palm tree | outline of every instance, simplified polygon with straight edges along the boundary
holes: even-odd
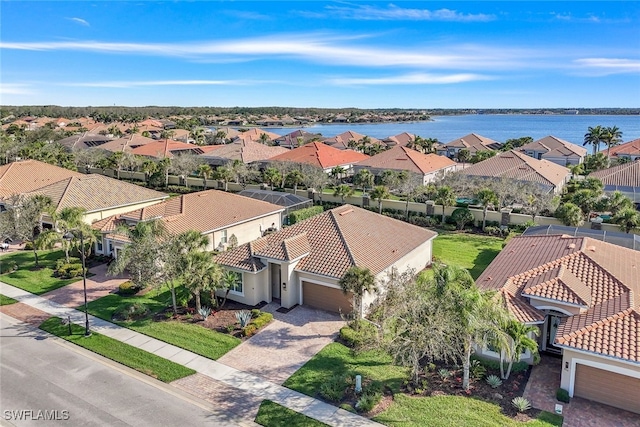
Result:
[[[444,227],[445,221],[445,208],[449,206],[453,206],[456,202],[456,198],[451,188],[447,186],[443,186],[437,189],[437,193],[435,199],[436,204],[442,205],[442,224]]]
[[[141,170],[145,175],[145,182],[148,183],[152,174],[156,172],[158,169],[158,164],[156,161],[149,159],[145,159],[147,160],[144,160],[141,166]]]
[[[345,197],[350,197],[354,192],[353,188],[347,184],[340,184],[335,188],[334,193],[333,195],[337,197],[341,197],[342,202],[344,205],[345,201]]]
[[[193,294],[195,301],[195,307],[198,313],[201,308],[201,292],[214,292],[218,288],[222,278],[222,271],[219,265],[213,261],[211,254],[204,252],[190,252],[185,257],[183,261],[182,278],[184,285]]]
[[[83,219],[86,209],[79,207],[66,207],[57,212],[53,212],[52,217],[56,231],[62,236],[74,229],[80,228],[84,224]],[[66,262],[69,263],[69,257],[70,243],[63,239],[62,238],[63,250],[64,248]]]
[[[621,230],[629,234],[632,230],[636,230],[640,229],[640,212],[631,207],[627,207],[622,209],[612,218],[613,222],[619,226],[620,230]]]
[[[511,371],[514,362],[519,362],[522,354],[526,349],[532,353],[536,352],[538,348],[537,341],[530,336],[536,336],[540,333],[538,327],[531,325],[526,325],[514,319],[509,319],[504,330],[508,336],[508,347],[500,349],[500,366],[501,378],[505,380],[509,378]],[[508,364],[506,372],[504,370],[504,362],[506,358]]]
[[[301,171],[297,169],[292,169],[286,176],[286,181],[290,184],[288,185],[292,185],[294,191],[294,195],[297,191],[298,186],[304,182],[304,177]]]
[[[435,152],[435,147],[439,142],[437,138],[424,138],[426,139],[422,139],[422,146],[424,150],[425,153],[427,154]]]
[[[207,190],[207,181],[208,177],[212,175],[213,171],[212,167],[208,164],[202,164],[198,166],[198,174],[203,180],[203,189]]]
[[[263,178],[265,182],[271,186],[271,190],[273,190],[275,185],[279,184],[281,180],[282,177],[280,173],[277,168],[271,167],[269,167],[264,170],[263,174]]]
[[[265,132],[261,133],[259,138],[259,142],[265,145],[270,145],[271,139]]]
[[[489,206],[494,206],[499,203],[496,193],[492,190],[486,187],[480,190],[476,195],[476,198],[483,207],[483,212],[482,229],[484,233],[486,226],[486,221],[487,211]]]
[[[619,191],[615,191],[607,197],[605,201],[606,203],[606,208],[614,215],[620,211],[627,208],[633,208],[634,206],[633,201],[628,197],[624,195]]]
[[[193,129],[190,133],[191,138],[194,140],[197,145],[203,145],[205,140],[204,130],[202,128],[198,127],[198,128]]]
[[[354,300],[353,307],[357,317],[359,318],[363,316],[362,307],[362,298],[366,292],[373,292],[377,291],[377,288],[374,275],[369,269],[356,266],[353,266],[347,270],[339,282],[344,294],[352,293]]]
[[[614,126],[605,128],[603,134],[602,139],[607,145],[607,158],[610,159],[610,151],[611,147],[618,145],[622,142],[622,131],[616,126]]]
[[[358,185],[362,186],[363,193],[366,193],[367,188],[372,187],[374,182],[374,176],[369,169],[361,169],[354,177],[354,182]]]
[[[583,213],[580,207],[570,202],[568,202],[563,204],[557,209],[555,214],[562,222],[565,225],[576,227],[578,227],[584,223],[584,218]]]
[[[346,172],[345,168],[341,166],[337,166],[333,167],[330,173],[331,176],[339,182],[341,180],[343,176]]]
[[[118,151],[111,154],[108,159],[108,166],[115,170],[116,174],[116,177],[119,181],[120,177],[120,170],[122,165],[125,160],[125,156],[124,152]]]
[[[379,213],[380,214],[382,214],[382,200],[390,196],[390,193],[387,187],[382,185],[381,185],[374,187],[374,188],[371,193],[371,197],[376,200],[378,201]]]
[[[583,146],[592,145],[593,155],[597,153],[600,143],[604,141],[604,130],[602,126],[598,125],[598,126],[588,128],[588,132],[584,135],[584,139]]]
[[[233,174],[230,168],[226,166],[223,166],[216,168],[212,175],[214,179],[224,182],[224,191],[228,191],[228,182],[233,179]]]
[[[459,150],[457,154],[457,158],[459,162],[463,163],[463,167],[464,169],[464,164],[469,161],[470,157],[471,157],[470,152],[468,149],[464,148],[464,149]]]

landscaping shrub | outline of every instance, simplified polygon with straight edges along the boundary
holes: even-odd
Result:
[[[358,400],[356,404],[356,409],[361,412],[369,412],[375,408],[375,407],[380,401],[382,397],[382,394],[378,392],[365,392]]]
[[[484,231],[489,235],[494,236],[501,235],[502,233],[501,229],[498,227],[490,226],[486,226]]]
[[[241,328],[245,328],[250,323],[252,316],[251,312],[247,310],[243,310],[235,313],[236,320],[237,320],[240,325]]]
[[[370,323],[363,320],[354,320],[347,325],[340,329],[340,337],[348,347],[355,348],[360,346],[375,339],[377,335],[376,327]]]
[[[481,380],[485,375],[487,370],[486,369],[479,360],[472,360],[470,364],[470,376],[475,380]]]
[[[252,318],[256,318],[261,314],[261,310],[257,309],[252,309],[251,312]]]
[[[120,284],[118,288],[118,292],[120,295],[127,296],[136,294],[140,289],[139,287],[135,285],[132,281],[127,281],[121,284]]]
[[[491,375],[486,378],[487,385],[488,384],[494,389],[502,385],[502,381],[498,376],[494,375]]]
[[[557,400],[561,402],[568,403],[570,402],[570,397],[568,391],[562,388],[558,388],[556,392],[556,396]]]
[[[347,411],[352,413],[356,413],[356,411],[353,407],[353,406],[347,403],[344,403],[339,405],[339,408]]]
[[[64,257],[56,260],[55,269],[56,270],[58,270],[64,267],[65,265],[70,264],[80,264],[81,266],[81,259],[75,257],[71,257],[69,258],[69,262],[66,261]]]
[[[149,315],[150,311],[148,307],[144,303],[130,303],[119,306],[114,312],[111,318],[116,321],[131,321],[143,319]]]
[[[320,386],[319,394],[327,400],[334,402],[338,402],[342,400],[345,394],[346,386],[346,379],[344,375],[335,375],[327,381]]]
[[[72,264],[68,264],[64,263],[58,268],[56,268],[54,275],[62,279],[69,279],[82,276],[83,272],[82,263]]]
[[[513,398],[511,402],[513,407],[519,412],[525,412],[530,409],[531,409],[531,405],[529,401],[525,398],[519,396],[514,398]]]
[[[483,358],[476,355],[472,355],[472,360],[478,360],[486,369],[490,371],[499,372],[500,368],[499,361]],[[514,361],[511,372],[515,374],[516,373],[522,372],[526,371],[529,367],[528,363],[523,361],[515,362]]]
[[[289,214],[289,224],[292,225],[299,222],[317,215],[325,211],[323,207],[319,205],[294,211]]]
[[[33,249],[33,243],[31,242],[26,242],[24,246],[23,250],[28,251],[26,250],[32,251]]]
[[[474,222],[474,216],[468,208],[456,208],[452,213],[451,217],[456,224],[459,230],[462,230],[468,224]]]
[[[243,335],[246,337],[250,337],[254,335],[257,331],[258,329],[255,324],[249,324],[243,328]]]
[[[253,325],[258,329],[262,328],[273,320],[273,315],[270,313],[264,312],[262,313],[261,313],[254,319],[250,322],[250,325]]]

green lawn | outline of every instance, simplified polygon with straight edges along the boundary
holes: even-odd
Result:
[[[2,272],[6,272],[9,267],[15,263],[19,267],[16,271],[2,274],[0,278],[3,282],[27,291],[34,294],[39,295],[64,286],[77,281],[79,278],[69,279],[60,279],[53,276],[56,260],[65,256],[62,250],[55,251],[38,251],[40,268],[36,270],[33,251],[17,251],[3,256],[0,260],[2,267]]]
[[[254,421],[258,424],[267,427],[279,427],[283,426],[292,427],[323,427],[328,425],[282,406],[269,400],[264,400],[261,404],[257,415]]]
[[[288,379],[283,385],[299,392],[315,397],[321,384],[334,375],[348,374],[354,376],[358,374],[362,375],[364,381],[368,379],[378,381],[387,386],[394,391],[398,391],[407,375],[406,369],[392,365],[390,357],[382,353],[369,351],[355,354],[347,347],[339,343],[331,343],[324,348]]]
[[[188,324],[171,321],[153,322],[152,315],[145,319],[131,322],[113,322],[120,325],[208,358],[216,360],[239,344],[241,340],[232,336],[214,331],[203,327],[197,324]],[[169,289],[160,292],[152,291],[142,296],[122,296],[115,294],[111,294],[87,304],[90,314],[108,321],[112,321],[112,315],[117,308],[124,304],[136,302],[145,304],[153,315],[169,305],[171,299]]]
[[[439,231],[439,235],[433,240],[433,259],[449,265],[455,265],[467,269],[476,280],[484,270],[498,254],[502,248],[504,240],[500,238],[473,234],[459,233],[450,233]]]
[[[463,426],[486,427],[543,427],[562,426],[563,417],[543,411],[536,420],[525,423],[516,421],[502,414],[499,406],[494,404],[471,398],[455,396],[411,397],[400,394],[395,396],[392,406],[372,419],[387,426],[416,427],[428,426],[433,427],[454,427]]]
[[[90,337],[84,337],[84,328],[78,325],[72,325],[72,335],[68,335],[68,326],[61,323],[61,319],[57,317],[51,317],[40,325],[41,329],[103,356],[164,382],[168,383],[195,373],[192,369],[183,366],[140,349],[103,335],[94,332]]]
[[[14,299],[1,294],[0,295],[0,306],[8,305],[16,303],[18,301]]]

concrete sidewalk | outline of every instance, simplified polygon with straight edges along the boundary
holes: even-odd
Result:
[[[113,338],[193,369],[204,377],[262,399],[268,399],[295,411],[332,426],[340,427],[345,426],[381,426],[375,422],[266,380],[256,375],[249,374],[164,342],[95,317],[90,316],[91,330]],[[65,318],[69,316],[73,322],[84,326],[84,313],[0,282],[0,294],[10,297],[50,315]],[[191,390],[204,396],[211,390]]]

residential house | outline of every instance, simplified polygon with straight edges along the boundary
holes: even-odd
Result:
[[[158,219],[162,221],[169,232],[176,234],[194,229],[208,238],[207,251],[225,250],[230,243],[243,244],[259,238],[268,230],[277,230],[281,228],[283,207],[251,198],[216,190],[208,190],[174,197],[161,203],[109,217],[92,225],[102,236],[95,252],[109,254],[117,257],[118,253],[128,242],[127,238],[119,234],[117,230],[119,225],[135,226],[138,222]]]
[[[295,148],[315,140],[321,140],[322,135],[318,133],[313,133],[307,132],[303,130],[297,130],[295,131],[275,139],[274,142],[277,146],[288,148]]]
[[[405,132],[396,135],[387,137],[382,140],[389,148],[399,145],[406,146],[414,141],[415,141],[415,135]]]
[[[0,166],[0,204],[6,202],[11,196],[21,194],[27,193],[68,178],[84,176],[83,174],[46,163],[34,160],[24,160],[9,163],[5,165]]]
[[[253,128],[246,131],[240,133],[238,137],[246,140],[248,139],[255,142],[270,142],[274,141],[282,136],[275,133],[267,131],[257,128]]]
[[[362,161],[354,165],[354,174],[357,174],[360,170],[365,169],[369,170],[376,176],[380,176],[385,170],[406,171],[418,175],[424,184],[434,181],[437,175],[455,171],[457,163],[449,158],[431,153],[429,154],[424,154],[401,145],[397,145],[392,148]]]
[[[117,139],[114,139],[100,145],[99,148],[105,150],[112,152],[130,152],[135,149],[142,146],[152,143],[157,142],[153,139],[136,134],[130,134]]]
[[[535,183],[548,192],[559,193],[570,178],[571,173],[567,168],[546,160],[538,160],[516,150],[509,151],[500,153],[495,156],[470,166],[457,172],[463,175],[492,179],[506,178]]]
[[[462,137],[451,141],[437,148],[437,154],[446,156],[452,159],[457,159],[457,156],[460,150],[464,149],[468,150],[471,156],[475,154],[479,151],[498,150],[502,145],[502,144],[489,138],[472,133]]]
[[[281,161],[308,164],[321,168],[326,172],[330,172],[333,167],[340,166],[344,168],[349,174],[353,165],[370,157],[369,156],[349,149],[342,150],[331,147],[321,142],[312,142],[278,155],[269,159],[269,161]]]
[[[619,191],[637,204],[640,204],[640,157],[638,159],[632,162],[618,165],[591,173],[589,177],[598,178],[604,185],[604,191],[611,194],[615,191]]]
[[[366,138],[370,139],[369,140],[369,144],[378,145],[384,145],[382,141],[376,138],[371,137],[355,132],[351,131],[347,131],[330,138],[323,139],[322,142],[334,148],[337,148],[342,150],[349,149],[353,149],[353,144],[357,144]]]
[[[640,294],[640,256],[637,251],[587,237],[573,237],[565,235],[523,236],[513,238],[475,282],[481,289],[497,291],[502,303],[522,323],[539,326],[541,332],[538,339],[540,351],[562,355],[562,369],[559,385],[573,396],[581,397],[640,414],[640,306],[638,298]],[[487,348],[477,350],[481,355],[498,357],[497,353]],[[534,357],[526,352],[522,358],[531,363]]]
[[[115,139],[111,136],[103,135],[96,133],[83,132],[85,133],[73,135],[57,141],[60,145],[71,151],[73,150],[84,149],[99,147]]]
[[[574,165],[582,163],[587,153],[587,149],[556,137],[552,136],[547,136],[520,147],[517,150],[525,153],[530,156],[539,160],[544,159],[563,166]]]
[[[609,155],[613,158],[622,159],[628,159],[634,161],[640,159],[640,138],[633,140],[611,148],[609,151]]]
[[[345,295],[338,283],[350,267],[356,266],[369,269],[374,275],[379,286],[383,288],[390,275],[404,272],[410,269],[421,270],[431,263],[432,253],[432,240],[437,234],[429,230],[350,205],[344,205],[331,210],[216,256],[215,260],[226,269],[237,273],[238,279],[235,287],[230,291],[229,298],[252,306],[263,301],[279,301],[282,307],[289,308],[297,304],[302,304],[329,311],[346,313],[352,311],[352,295]],[[362,300],[365,311],[374,299],[374,295],[367,293]]]
[[[164,158],[187,153],[198,155],[205,153],[199,146],[169,139],[163,139],[165,140],[156,141],[143,145],[131,150],[132,154],[148,157],[161,159]]]
[[[238,160],[246,164],[250,164],[256,162],[262,162],[275,156],[288,152],[289,150],[283,147],[266,145],[249,139],[236,138],[232,143],[210,147],[219,147],[212,151],[204,153],[200,157],[205,161],[213,166],[220,166]]]

